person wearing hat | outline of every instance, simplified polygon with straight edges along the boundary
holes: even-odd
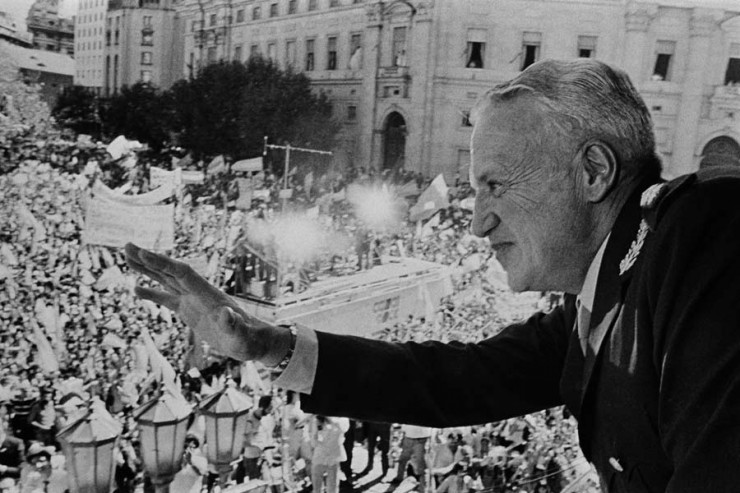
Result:
[[[22,469],[21,473],[20,488],[20,493],[39,493],[64,492],[66,489],[66,484],[62,485],[57,484],[52,486],[52,482],[51,451],[40,442],[32,442],[28,449],[26,456],[26,464]],[[60,489],[60,485],[65,487]]]

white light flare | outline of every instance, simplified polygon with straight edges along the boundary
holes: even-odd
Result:
[[[348,195],[348,201],[353,205],[356,217],[369,229],[378,232],[388,232],[398,230],[401,226],[402,222],[403,208],[400,200],[386,184],[380,186],[357,186]]]

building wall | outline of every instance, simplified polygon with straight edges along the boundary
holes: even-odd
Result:
[[[658,149],[668,178],[700,167],[705,147],[716,138],[730,138],[727,150],[740,141],[740,80],[727,80],[729,63],[740,63],[740,4],[732,0],[658,0],[650,3],[627,0],[450,0],[392,1],[316,0],[316,9],[309,10],[310,0],[295,0],[295,13],[289,13],[291,2],[284,0],[183,0],[178,7],[178,18],[182,25],[181,76],[192,75],[202,64],[221,59],[246,59],[253,49],[276,60],[283,68],[289,64],[289,43],[295,43],[294,69],[305,71],[317,91],[325,91],[335,104],[335,116],[344,124],[335,160],[342,164],[383,167],[392,129],[396,138],[405,138],[402,154],[405,168],[431,174],[444,172],[449,179],[466,174],[471,127],[466,125],[465,116],[485,90],[518,74],[529,50],[524,45],[537,45],[537,58],[574,58],[591,49],[591,56],[626,69],[654,117]],[[394,51],[394,30],[406,26],[405,52],[400,57]],[[336,69],[327,69],[329,37],[337,37]],[[469,67],[472,42],[484,45],[479,67]],[[350,45],[353,34],[361,37],[361,53],[351,65]],[[314,42],[314,69],[306,71],[307,43]],[[666,73],[655,63],[670,54]],[[271,16],[272,4],[277,5],[277,15]],[[386,128],[387,122],[397,122],[393,129]],[[261,14],[257,20],[253,14],[257,8]]]
[[[75,58],[76,62],[74,84],[89,87],[100,93],[104,86],[104,61],[107,0],[79,0],[78,13],[75,20]]]
[[[172,68],[172,61],[175,51],[175,12],[169,0],[150,0],[140,4],[136,2],[122,2],[118,4],[110,3],[106,23],[105,64],[104,72],[105,76],[104,85],[108,94],[115,93],[124,86],[130,86],[140,82],[148,82],[160,88],[166,89],[182,76],[180,71],[174,72]]]
[[[39,49],[73,55],[74,53],[74,21],[71,19],[60,18],[58,14],[58,2],[55,0],[36,0],[29,10],[27,21],[27,28],[33,37],[33,47]]]

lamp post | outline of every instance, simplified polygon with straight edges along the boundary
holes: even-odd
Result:
[[[121,425],[106,411],[103,403],[98,400],[93,400],[84,416],[62,429],[57,436],[64,453],[69,474],[69,485],[72,493],[107,493],[111,491],[115,465],[114,456],[114,451],[122,430]]]
[[[205,427],[206,455],[209,463],[215,467],[219,475],[221,487],[225,487],[232,468],[231,464],[239,455],[244,443],[244,437],[247,425],[247,414],[252,406],[252,399],[234,388],[233,382],[229,380],[223,389],[203,399],[199,406],[200,413],[205,417]]]
[[[192,414],[192,408],[182,396],[176,396],[166,391],[141,406],[134,413],[134,418],[139,425],[140,437],[140,451],[145,471],[151,478],[157,493],[169,493],[169,486],[175,475],[180,470],[189,418]]]

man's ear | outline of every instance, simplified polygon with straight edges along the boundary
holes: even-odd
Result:
[[[582,163],[582,169],[581,167],[583,194],[584,198],[590,202],[597,203],[604,200],[617,183],[619,172],[619,161],[613,149],[606,142],[595,140],[584,144],[581,155]]]

